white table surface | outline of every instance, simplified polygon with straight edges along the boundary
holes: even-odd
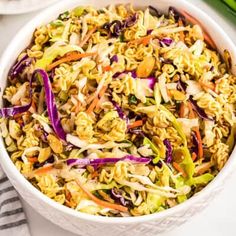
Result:
[[[170,232],[160,234],[160,236],[197,236],[201,235],[216,236],[236,236],[236,169],[235,172],[228,180],[222,193],[218,195],[212,203],[198,215],[189,220],[189,221],[180,227]],[[48,221],[33,210],[27,203],[23,202],[24,208],[26,212],[32,236],[76,236],[74,234],[64,230]],[[23,26],[25,22],[32,18],[36,13],[32,13],[28,14],[15,16],[0,16],[0,55],[8,43],[15,34],[15,32]],[[209,2],[213,2],[214,6],[218,0],[213,1],[207,0],[203,1],[199,0],[190,0],[195,4],[196,4],[216,20],[236,43],[236,29],[235,22],[231,21],[223,16],[208,5]]]

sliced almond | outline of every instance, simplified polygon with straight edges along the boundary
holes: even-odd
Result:
[[[181,101],[185,100],[185,94],[183,92],[176,90],[169,90],[170,93],[172,97],[176,100]]]
[[[41,163],[45,161],[50,157],[51,153],[51,148],[49,147],[45,148],[40,149],[39,155],[38,158],[39,163]]]
[[[63,151],[63,146],[61,141],[53,135],[51,134],[50,133],[47,137],[47,139],[51,148],[53,151],[54,152],[58,154],[62,153]]]
[[[213,165],[213,163],[209,162],[205,162],[207,163],[204,163],[200,165],[195,168],[195,173],[200,175],[203,174],[209,170]]]
[[[145,78],[149,76],[153,70],[154,68],[155,62],[155,58],[151,56],[147,56],[149,57],[145,57],[144,59],[139,65],[136,72],[137,72],[137,76],[140,78]]]

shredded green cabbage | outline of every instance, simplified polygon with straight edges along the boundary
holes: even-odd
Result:
[[[82,50],[79,46],[73,45],[61,45],[57,43],[54,43],[52,46],[47,48],[44,53],[42,58],[36,61],[35,68],[38,69],[46,69],[48,65],[50,65],[57,57],[61,57],[65,55],[65,54],[69,52],[76,51],[82,52]]]
[[[151,140],[146,137],[143,139],[143,144],[145,145],[149,145],[152,150],[156,155],[154,159],[153,158],[153,163],[156,164],[159,162],[160,158],[160,154],[159,150],[156,146]]]

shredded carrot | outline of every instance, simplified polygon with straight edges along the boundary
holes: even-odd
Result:
[[[84,38],[79,44],[80,47],[83,47],[90,38],[92,35],[97,29],[97,27],[92,28],[94,29],[89,30],[85,37]]]
[[[192,154],[192,160],[195,161],[197,157],[197,155],[194,151]]]
[[[109,65],[107,66],[106,66],[102,68],[103,72],[109,71],[113,68]]]
[[[65,205],[71,208],[75,208],[77,204],[72,200],[68,200],[66,199],[65,203],[67,204]]]
[[[177,162],[173,162],[172,164],[175,169],[182,174],[183,177],[187,177],[186,173],[185,172],[182,168]]]
[[[76,114],[79,113],[79,112],[81,108],[81,103],[82,102],[78,101],[76,106],[75,111]]]
[[[34,111],[36,112],[37,108],[36,109],[36,104],[33,98],[32,101],[31,105]]]
[[[91,175],[91,177],[92,179],[99,176],[99,173],[96,171],[94,171]]]
[[[183,43],[185,40],[185,36],[183,31],[181,31],[179,32],[180,38],[180,39]],[[180,18],[178,21],[179,26],[182,27],[183,26],[183,22]]]
[[[144,46],[148,45],[150,41],[154,36],[153,35],[150,35],[137,39],[130,41],[129,41],[128,45],[133,44],[143,44]]]
[[[185,105],[183,101],[180,106],[180,118],[184,118],[184,115]]]
[[[166,89],[166,90],[168,97],[172,98],[170,97],[172,97],[172,94],[170,90],[168,89]]]
[[[27,159],[30,163],[34,163],[38,161],[38,158],[36,157],[28,157]]]
[[[71,108],[71,112],[75,112],[76,109],[76,105],[75,105]]]
[[[16,122],[21,126],[25,123],[24,122],[22,118],[23,117],[18,117],[20,118],[16,118]]]
[[[99,102],[100,100],[104,95],[107,88],[107,86],[103,86],[103,87],[99,93],[92,102],[88,108],[86,112],[89,114],[89,113],[93,112],[93,111]]]
[[[215,84],[219,84],[222,80],[222,78],[215,80]]]
[[[188,103],[189,113],[189,118],[192,119],[196,117],[192,107],[192,105],[189,101]]]
[[[43,167],[42,167],[34,171],[34,174],[38,175],[42,175],[47,173],[53,169],[53,165],[48,165]]]
[[[117,210],[123,212],[128,212],[128,208],[121,205],[116,204],[107,202],[100,199],[96,197],[81,184],[79,180],[76,180],[76,182],[79,186],[89,198],[97,204],[103,207],[112,209]]]
[[[203,148],[202,141],[199,129],[200,128],[196,127],[192,129],[195,131],[197,139],[198,139],[198,157],[201,158],[203,157]]]
[[[185,11],[181,11],[181,14],[190,22],[194,24],[196,24],[200,26],[203,30],[203,35],[206,42],[214,49],[216,49],[216,45],[209,34],[208,34],[206,30],[198,20],[186,12]]]
[[[106,91],[107,87],[108,86],[104,86],[99,93],[98,98],[99,99],[95,107],[96,108],[98,108],[100,104],[100,102]]]
[[[97,96],[92,102],[88,108],[86,112],[89,114],[92,112],[93,112],[94,109],[99,101],[99,99]]]
[[[128,125],[129,130],[130,129],[138,127],[143,125],[143,121],[142,120],[138,120],[136,121],[130,125]]]
[[[52,70],[52,69],[61,64],[67,62],[75,61],[86,57],[93,56],[97,54],[96,52],[86,53],[72,52],[68,54],[54,62],[50,64],[47,68],[48,71]]]
[[[209,82],[210,83],[205,83],[201,81],[198,81],[201,86],[209,89],[213,91],[215,91],[215,85],[213,83]]]

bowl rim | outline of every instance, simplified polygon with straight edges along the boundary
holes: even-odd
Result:
[[[218,188],[221,184],[234,169],[236,166],[236,146],[234,149],[222,170],[218,174],[210,183],[199,192],[184,202],[166,210],[159,212],[147,215],[131,217],[111,217],[97,216],[77,211],[73,209],[60,204],[48,197],[36,188],[19,172],[14,164],[11,160],[7,152],[2,137],[0,143],[0,163],[5,172],[10,179],[16,179],[18,184],[26,191],[28,192],[36,198],[53,208],[67,215],[82,219],[87,221],[106,224],[123,224],[125,225],[135,223],[141,223],[154,220],[162,219],[180,212],[185,212],[190,206],[195,204],[202,198],[210,194],[213,189]],[[24,32],[29,28],[31,29],[35,22],[42,20],[44,16],[53,13],[53,8],[62,8],[65,10],[69,9],[73,2],[78,5],[80,0],[71,0],[67,2],[62,1],[57,3],[42,11],[30,20],[27,24],[22,27],[11,41],[5,50],[0,60],[0,78],[2,78],[4,73],[4,68],[11,58],[7,57],[8,52],[14,45],[17,41],[18,36],[23,36]],[[229,46],[233,53],[231,54],[236,55],[236,48],[233,42],[230,38],[216,22],[199,8],[190,3],[185,0],[178,0],[178,4],[182,4],[191,11],[195,11],[195,14],[200,16],[213,26],[214,29],[217,29],[218,33],[223,35],[225,41]],[[6,60],[3,58],[9,58]]]

